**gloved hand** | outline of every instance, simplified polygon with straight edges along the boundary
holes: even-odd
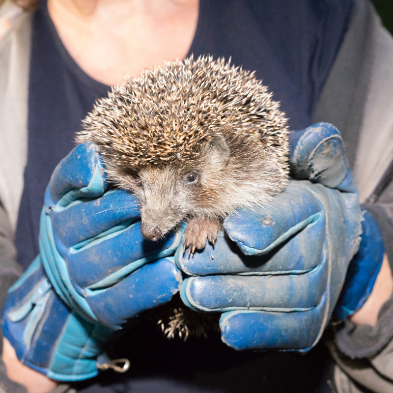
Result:
[[[77,147],[56,167],[46,192],[40,225],[40,254],[31,266],[9,291],[2,319],[2,325],[5,336],[14,348],[19,359],[30,367],[56,380],[73,381],[90,378],[97,374],[97,358],[103,351],[102,347],[115,330],[119,329],[126,320],[145,310],[169,301],[178,290],[181,276],[172,259],[165,257],[174,253],[181,240],[181,233],[174,233],[159,242],[144,242],[140,229],[138,205],[133,196],[123,191],[115,190],[108,191],[98,151],[94,145],[85,144]]]
[[[195,310],[222,312],[220,323],[223,342],[236,349],[274,349],[307,351],[318,342],[331,316],[344,283],[348,266],[359,246],[361,230],[361,215],[357,192],[346,159],[341,136],[334,127],[326,123],[321,123],[305,130],[291,133],[291,147],[290,160],[292,172],[294,178],[283,193],[274,197],[269,205],[250,211],[244,210],[227,217],[224,223],[225,234],[221,232],[214,247],[207,243],[205,250],[190,257],[178,250],[176,260],[179,268],[192,277],[186,279],[181,286],[181,296],[184,303]]]

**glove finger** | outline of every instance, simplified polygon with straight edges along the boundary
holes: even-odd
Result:
[[[326,289],[327,279],[327,273],[326,253],[322,254],[322,264],[308,273],[296,275],[240,276],[223,275],[202,277],[192,277],[185,280],[181,289],[181,296],[184,303],[195,310],[208,311],[225,311],[241,309],[249,309],[273,311],[283,311],[306,310],[311,309],[319,303]]]
[[[197,275],[202,276],[206,275],[227,274],[248,274],[253,275],[271,273],[281,274],[290,273],[303,273],[314,269],[319,263],[325,236],[325,217],[323,211],[321,215],[314,223],[309,225],[297,235],[292,237],[280,246],[268,253],[263,255],[256,255],[252,256],[244,255],[237,246],[225,236],[224,232],[220,232],[214,246],[207,242],[203,251],[198,251],[190,257],[188,249],[184,254],[182,248],[178,249],[175,256],[176,263],[180,269],[188,275]]]
[[[307,189],[308,182],[297,182],[291,182],[283,193],[275,196],[267,206],[259,207],[252,210],[242,210],[227,217],[224,222],[224,228],[230,239],[236,242],[244,254],[249,255],[257,255],[266,254],[308,226],[319,220],[323,211],[323,206],[310,190]]]
[[[237,350],[244,350],[248,349],[257,350],[277,349],[286,350],[296,350],[305,352],[312,348],[318,341],[322,332],[323,321],[326,316],[326,296],[324,296],[319,304],[311,310],[305,311],[284,313],[278,312],[244,311],[236,311],[224,313],[220,319],[221,338],[224,343]]]
[[[293,178],[300,180],[308,180],[319,183],[331,188],[337,188],[343,191],[352,192],[356,191],[352,174],[347,161],[345,151],[343,140],[338,130],[332,125],[328,123],[318,123],[306,129],[298,131],[292,131],[290,134],[290,167]]]
[[[140,221],[123,230],[111,234],[106,237],[101,238],[78,249],[72,249],[67,257],[68,261],[68,270],[73,283],[76,287],[96,289],[103,288],[112,285],[150,261],[167,256],[172,255],[179,246],[181,241],[181,231],[169,233],[165,238],[155,242],[143,239],[140,228]]]
[[[85,143],[74,148],[69,155],[58,164],[53,173],[45,196],[45,205],[50,206],[57,204],[64,207],[79,197],[83,196],[92,198],[97,197],[103,194],[107,187],[105,179],[104,168],[97,146],[90,143]]]
[[[102,198],[86,202],[82,202],[75,204],[60,212],[51,212],[52,224],[56,244],[59,248],[61,243],[66,247],[73,247],[77,249],[87,245],[86,240],[90,243],[102,237],[107,236],[128,226],[139,219],[139,206],[135,197],[131,194],[125,191],[120,190],[108,191]]]
[[[86,295],[89,305],[99,321],[103,324],[114,329],[119,329],[127,319],[137,315],[141,312],[168,302],[174,294],[178,292],[182,280],[181,275],[172,258],[165,258],[144,266],[113,286],[104,290],[95,291],[91,290],[86,291]]]
[[[95,243],[93,242],[78,250],[72,250],[65,259],[59,252],[53,240],[50,217],[43,213],[41,216],[39,244],[43,265],[48,276],[57,293],[65,303],[91,322],[98,322],[87,303],[84,290],[86,285],[90,285],[90,289],[104,289],[117,283],[128,275],[148,262],[174,253],[181,240],[181,232],[174,234],[161,242],[148,242],[130,235],[129,231],[133,229],[133,233],[141,235],[139,222],[116,234],[112,233],[105,238],[98,239]],[[137,260],[132,260],[138,252],[141,257]],[[151,245],[158,252],[153,253],[150,249]],[[61,251],[65,256],[67,252],[63,247]],[[97,280],[95,283],[90,277]],[[132,255],[132,251],[137,253]]]

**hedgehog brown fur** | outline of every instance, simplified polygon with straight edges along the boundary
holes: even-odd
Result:
[[[271,99],[272,95],[262,83],[255,78],[254,74],[235,67],[221,59],[215,61],[210,57],[201,57],[195,60],[191,57],[183,61],[168,62],[164,66],[144,71],[138,79],[127,78],[124,85],[113,88],[108,98],[99,100],[93,111],[84,121],[84,129],[77,137],[77,143],[90,141],[98,145],[104,160],[108,176],[117,186],[133,191],[141,203],[142,229],[144,236],[152,240],[157,240],[181,222],[193,218],[185,235],[185,245],[191,247],[191,251],[204,247],[207,237],[214,242],[219,223],[227,215],[239,208],[250,207],[268,202],[270,197],[282,191],[287,182],[288,167],[287,158],[288,146],[285,114],[279,110],[279,104]],[[174,186],[180,176],[190,180],[189,174],[198,176],[197,184],[188,181],[189,189],[177,189],[184,201],[176,201]],[[207,164],[213,167],[208,175],[202,176]],[[154,191],[148,187],[155,182]],[[168,187],[162,187],[163,182],[168,183]],[[198,232],[204,233],[196,239]]]
[[[111,164],[134,167],[150,165],[165,165],[171,162],[187,160],[196,155],[202,142],[222,133],[222,128],[230,125],[230,131],[236,139],[235,143],[244,144],[249,147],[247,142],[256,138],[267,148],[274,146],[280,169],[286,168],[286,120],[283,113],[278,110],[279,104],[271,100],[272,94],[267,92],[267,87],[255,78],[254,74],[232,66],[222,58],[215,62],[211,57],[200,57],[195,61],[191,57],[183,61],[168,62],[165,66],[144,71],[138,79],[127,78],[124,85],[113,88],[108,98],[101,99],[90,115],[84,121],[85,130],[79,133],[78,141],[91,140],[100,146],[103,156],[110,159]]]
[[[182,242],[192,253],[197,249],[203,249],[207,240],[214,243],[223,218],[240,208],[251,208],[268,203],[270,198],[284,189],[288,180],[288,132],[286,115],[279,110],[279,103],[272,100],[272,95],[254,74],[234,66],[222,59],[214,60],[209,56],[169,62],[163,66],[144,71],[138,79],[126,78],[124,85],[112,88],[108,98],[100,99],[83,123],[84,128],[77,136],[78,144],[89,141],[98,145],[104,161],[108,178],[118,187],[132,191],[139,200],[142,221],[141,228],[143,236],[151,240],[157,240],[182,222],[187,220],[188,224]]]

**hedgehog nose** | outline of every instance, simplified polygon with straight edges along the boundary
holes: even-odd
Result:
[[[162,231],[156,225],[155,227],[153,226],[142,223],[141,226],[141,231],[144,238],[149,240],[156,241],[160,239],[162,235]]]

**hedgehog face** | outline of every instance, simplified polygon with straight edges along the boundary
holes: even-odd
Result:
[[[150,240],[158,240],[181,222],[196,215],[203,216],[214,216],[222,194],[222,176],[226,169],[229,157],[229,152],[224,140],[218,136],[202,146],[199,156],[181,166],[174,164],[159,167],[153,166],[144,166],[138,170],[132,169],[123,171],[123,175],[118,175],[117,178],[122,177],[123,189],[126,184],[139,200],[142,224],[141,228],[143,236]]]

